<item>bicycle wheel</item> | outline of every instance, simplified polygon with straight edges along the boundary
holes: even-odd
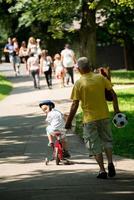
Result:
[[[59,161],[60,162],[58,149],[59,148],[55,147],[55,155],[56,165],[59,165]]]

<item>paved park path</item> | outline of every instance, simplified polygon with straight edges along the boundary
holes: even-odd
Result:
[[[0,102],[0,200],[50,200],[54,199],[56,200],[60,199],[69,200],[115,200],[131,200],[134,196],[134,160],[120,157],[118,156],[114,156],[114,160],[117,171],[117,175],[115,178],[106,180],[99,180],[95,178],[98,172],[98,166],[93,158],[89,159],[87,150],[86,150],[82,140],[75,133],[68,133],[67,138],[68,136],[72,165],[62,165],[56,166],[54,161],[51,162],[46,166],[43,159],[50,154],[47,147],[47,138],[45,134],[44,121],[44,117],[42,112],[38,106],[39,101],[45,99],[51,99],[56,103],[56,107],[63,112],[68,112],[70,107],[70,102],[69,98],[72,87],[59,88],[55,80],[53,81],[54,85],[52,90],[48,90],[45,84],[44,76],[41,77],[41,90],[37,90],[33,89],[31,77],[25,75],[24,65],[21,68],[21,75],[17,77],[14,76],[11,66],[8,63],[0,65],[0,72],[8,77],[13,82],[13,89],[10,95]],[[107,166],[106,160],[105,165]]]

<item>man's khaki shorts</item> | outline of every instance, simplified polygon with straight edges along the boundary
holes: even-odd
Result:
[[[98,120],[93,122],[85,123],[83,129],[84,129],[83,134],[83,136],[86,146],[89,150],[89,153],[92,157],[92,155],[96,155],[102,153],[105,148],[112,148],[112,135],[110,119],[104,119],[102,120]]]

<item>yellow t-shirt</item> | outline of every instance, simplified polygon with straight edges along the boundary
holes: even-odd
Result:
[[[105,89],[106,87],[109,91],[110,90],[112,89],[112,85],[111,82],[101,75],[90,72],[82,75],[79,80],[77,80],[74,86],[72,91],[71,98],[73,100],[78,100],[81,102],[81,106],[83,111],[83,122],[86,123],[102,119],[108,118],[109,116],[109,112],[106,100],[105,99]]]

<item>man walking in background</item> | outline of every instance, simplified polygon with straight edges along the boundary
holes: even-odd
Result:
[[[69,82],[69,80],[71,76],[71,81],[73,85],[74,83],[74,73],[73,71],[75,63],[76,65],[76,60],[74,52],[71,48],[70,50],[70,46],[71,45],[67,44],[65,45],[65,49],[61,51],[61,60],[65,69],[66,73],[66,83],[68,86]]]

